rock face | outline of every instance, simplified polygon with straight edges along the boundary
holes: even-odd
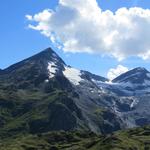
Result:
[[[125,125],[127,128],[132,127],[141,126],[150,124],[150,120],[149,117],[150,115],[149,110],[150,102],[149,104],[150,90],[150,72],[144,68],[139,67],[125,73],[121,75],[115,79],[110,83],[102,83],[96,82],[99,87],[103,87],[107,92],[111,92],[111,94],[117,96],[117,97],[114,103],[114,109],[119,116],[126,125]]]
[[[0,71],[0,135],[2,136],[11,135],[22,132],[33,133],[43,133],[55,130],[63,130],[67,131],[74,130],[89,130],[98,133],[109,133],[124,128],[144,125],[150,123],[149,118],[150,114],[148,110],[150,105],[149,100],[150,73],[145,68],[136,68],[114,79],[112,83],[108,82],[108,79],[91,73],[86,71],[76,69],[65,64],[65,63],[50,47],[40,53]]]

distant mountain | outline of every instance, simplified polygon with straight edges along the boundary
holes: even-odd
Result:
[[[113,96],[114,94],[119,98],[116,98],[116,99],[113,106],[115,111],[120,117],[126,125],[127,128],[139,126],[148,125],[150,124],[150,118],[149,120],[150,114],[149,110],[150,104],[149,100],[150,96],[150,72],[144,68],[139,67],[134,69],[133,69],[121,75],[116,78],[111,82],[99,83],[98,81],[97,84],[98,86],[103,88],[108,93],[110,92]]]
[[[134,69],[133,69],[121,75],[113,80],[114,83],[128,83],[137,84],[141,84],[146,83],[146,81],[150,80],[150,72],[148,71],[144,68],[139,67]]]
[[[144,68],[139,67],[134,69],[133,69],[123,74],[116,78],[111,82],[116,83],[116,87],[117,86],[125,92],[126,94],[133,95],[149,94],[150,92],[150,72]]]

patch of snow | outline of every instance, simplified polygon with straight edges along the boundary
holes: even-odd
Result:
[[[110,79],[109,81],[105,81],[106,84],[113,84],[113,83]]]
[[[57,69],[57,67],[55,63],[53,62],[49,62],[48,64],[48,68],[49,78],[53,78],[55,76]]]
[[[45,81],[46,83],[50,81],[48,80],[47,78]]]
[[[113,103],[112,107],[116,115],[117,114],[119,116],[121,116],[121,112],[119,112],[115,101],[113,101]]]
[[[105,89],[102,87],[101,86],[99,91],[98,89],[98,94],[103,94],[107,93]]]
[[[81,74],[80,70],[73,68],[69,67],[65,67],[65,71],[64,69],[63,73],[68,80],[75,85],[79,85],[80,83],[83,79],[81,78]]]
[[[148,73],[146,74],[149,79],[150,77],[150,73]]]
[[[119,83],[114,83],[111,81],[105,81],[104,83],[108,85],[119,85]]]
[[[144,80],[144,81],[143,85],[146,86],[150,86],[150,80]]]
[[[139,101],[135,98],[134,98],[130,106],[130,108],[132,108],[136,105],[137,105]]]

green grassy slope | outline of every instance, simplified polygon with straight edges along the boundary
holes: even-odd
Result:
[[[0,138],[2,137],[11,136],[15,134],[22,133],[41,133],[53,130],[71,130],[75,128],[77,119],[75,118],[82,118],[81,112],[80,111],[77,107],[72,99],[69,95],[63,91],[59,90],[57,90],[48,94],[44,93],[40,91],[33,91],[17,90],[19,91],[9,94],[4,92],[0,94]]]
[[[141,128],[138,128],[121,131],[119,131],[109,135],[100,135],[98,136],[92,133],[82,132],[79,131],[67,132],[62,131],[58,132],[51,132],[43,134],[39,134],[31,135],[32,134],[18,135],[10,138],[4,139],[0,141],[0,150],[149,150],[150,148],[150,127],[145,127]]]

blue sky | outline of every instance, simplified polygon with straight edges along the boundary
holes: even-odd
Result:
[[[21,0],[17,0],[9,1],[11,0],[6,0],[2,2],[1,1],[0,10],[1,17],[0,22],[0,34],[1,32],[0,39],[1,43],[0,58],[0,68],[5,68],[12,64],[39,52],[44,49],[48,47],[52,47],[64,60],[68,64],[77,68],[90,71],[99,75],[106,76],[109,69],[117,67],[117,65],[122,65],[130,69],[138,66],[145,67],[150,70],[150,59],[144,60],[135,56],[133,57],[128,57],[120,62],[116,58],[108,56],[102,56],[101,54],[77,53],[64,53],[63,50],[59,50],[47,37],[41,35],[41,33],[34,30],[28,28],[29,21],[24,16],[28,14],[33,15],[38,13],[46,9],[55,9],[58,4],[58,0],[31,0],[29,1],[25,0],[19,1]],[[146,0],[97,0],[100,8],[104,11],[108,9],[113,12],[117,11],[120,7],[126,7],[128,8],[136,6],[140,7],[144,9],[150,9],[150,1]]]

